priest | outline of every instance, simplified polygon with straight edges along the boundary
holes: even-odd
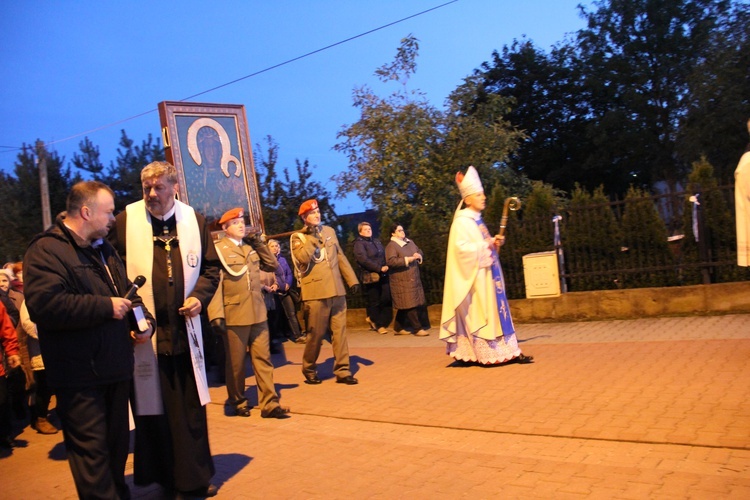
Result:
[[[446,343],[447,354],[454,358],[458,364],[475,364],[488,365],[515,362],[526,364],[533,362],[533,357],[524,355],[519,348],[505,290],[505,285],[498,255],[499,248],[504,242],[504,236],[492,236],[481,218],[481,214],[486,204],[486,197],[476,169],[470,165],[465,175],[459,172],[456,177],[464,208],[456,211],[449,235],[440,335],[440,339]]]
[[[178,187],[177,171],[169,162],[155,161],[143,168],[141,178],[144,199],[129,205],[116,217],[116,226],[110,234],[110,240],[125,261],[129,279],[143,274],[147,280],[139,293],[147,307],[156,316],[157,328],[151,343],[136,346],[134,379],[135,395],[134,413],[136,425],[134,459],[134,482],[138,485],[160,483],[169,494],[206,497],[216,495],[217,489],[210,481],[215,472],[209,445],[205,404],[210,402],[206,377],[200,316],[205,313],[219,283],[220,265],[205,218],[177,199]]]

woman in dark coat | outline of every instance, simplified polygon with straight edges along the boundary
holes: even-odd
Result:
[[[428,336],[429,325],[423,325],[420,321],[420,309],[425,309],[425,297],[421,281],[419,267],[423,259],[423,253],[414,242],[405,237],[404,228],[399,224],[393,224],[391,231],[391,240],[386,247],[386,263],[388,268],[393,306],[398,310],[395,318],[394,329],[397,335],[410,334],[409,327],[418,336]]]
[[[361,222],[358,226],[359,236],[354,240],[353,251],[357,265],[358,277],[362,285],[363,294],[365,298],[367,315],[366,320],[372,329],[382,334],[388,334],[387,327],[390,323],[393,315],[389,281],[384,248],[379,240],[373,237],[371,225],[367,222]]]

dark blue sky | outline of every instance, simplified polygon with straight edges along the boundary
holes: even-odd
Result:
[[[20,145],[41,139],[69,161],[85,134],[100,148],[105,166],[115,158],[121,128],[138,144],[149,134],[159,137],[158,101],[177,101],[442,4],[449,0],[352,0],[144,1],[118,2],[86,1],[2,0],[0,10],[0,168],[11,171]],[[401,38],[412,34],[421,41],[418,68],[408,87],[423,91],[434,105],[441,106],[450,92],[495,51],[525,36],[545,51],[585,25],[575,6],[591,2],[576,0],[460,0],[438,9],[201,96],[192,101],[245,105],[253,146],[269,135],[280,145],[280,166],[293,169],[294,159],[308,160],[331,193],[339,191],[329,178],[346,167],[346,158],[331,149],[341,128],[358,120],[357,110],[352,107],[352,89],[367,83],[381,96],[396,90],[372,77],[377,67],[392,61]],[[338,214],[358,211],[368,204],[351,195],[335,203]]]

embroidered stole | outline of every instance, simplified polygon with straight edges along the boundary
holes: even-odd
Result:
[[[490,248],[492,253],[493,263],[491,268],[495,291],[497,308],[502,330],[504,336],[509,336],[515,333],[515,329],[513,323],[510,313],[509,303],[505,291],[504,282],[504,278],[500,264],[499,256],[493,244]],[[486,226],[480,217],[476,222],[484,239],[492,238]]]
[[[131,280],[140,275],[148,277],[145,285],[139,289],[139,294],[147,308],[155,314],[153,283],[153,248],[151,218],[146,209],[145,202],[141,200],[126,207],[127,216],[126,235],[126,262],[128,275]],[[139,344],[135,345],[135,368],[134,379],[137,415],[154,415],[163,414],[162,402],[156,353],[156,334],[153,334],[151,343]],[[185,298],[192,291],[199,277],[202,252],[197,220],[193,208],[176,200],[175,217],[183,270]],[[210,402],[203,351],[203,341],[200,321],[186,316],[186,324],[194,373],[202,406]]]

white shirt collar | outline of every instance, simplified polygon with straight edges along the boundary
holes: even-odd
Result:
[[[163,220],[161,221],[167,220],[173,216],[176,210],[176,203],[174,203],[173,206],[165,215],[161,216],[157,216],[149,212],[150,217],[151,217],[158,220]]]

